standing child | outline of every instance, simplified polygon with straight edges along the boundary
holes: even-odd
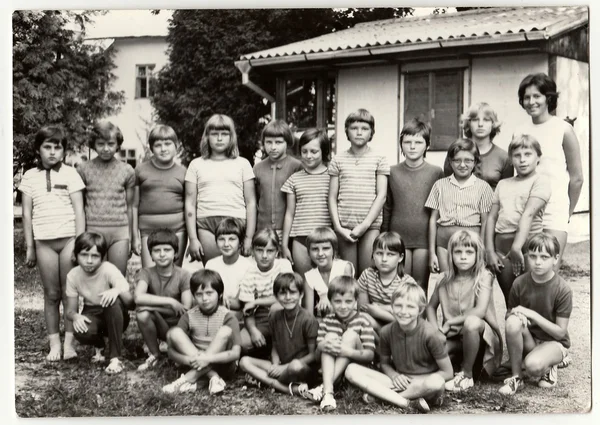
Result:
[[[450,267],[436,287],[427,307],[427,317],[431,324],[437,325],[437,308],[441,306],[443,320],[438,329],[446,336],[449,355],[462,359],[462,364],[458,373],[445,385],[448,391],[459,391],[468,389],[474,386],[474,372],[478,378],[480,370],[473,370],[483,345],[483,368],[490,377],[501,362],[502,356],[502,344],[500,331],[496,317],[493,300],[493,274],[486,268],[484,246],[478,234],[472,231],[460,230],[450,237],[448,260]]]
[[[334,396],[334,385],[339,381],[350,362],[369,364],[373,361],[375,349],[375,333],[366,314],[357,311],[358,293],[358,286],[354,277],[340,276],[331,281],[327,295],[331,304],[333,312],[325,317],[319,326],[317,340],[316,356],[321,362],[323,384],[308,391],[313,401],[320,401],[320,407],[324,410],[334,410],[337,406]]]
[[[275,230],[280,241],[282,241],[284,216],[286,211],[286,198],[281,189],[288,178],[297,171],[302,170],[302,162],[287,154],[287,150],[292,148],[294,144],[294,136],[288,125],[282,120],[273,120],[264,127],[261,137],[263,146],[267,156],[259,163],[255,165],[253,169],[256,179],[258,206],[257,224],[256,229],[259,231],[269,227]]]
[[[239,220],[229,217],[222,220],[217,227],[215,235],[217,246],[222,255],[209,260],[206,264],[206,268],[218,272],[222,279],[225,287],[224,292],[223,303],[228,309],[233,310],[241,319],[240,304],[238,299],[239,293],[239,286],[247,271],[252,264],[251,259],[241,255],[242,243],[244,238],[245,230],[243,225]]]
[[[201,158],[194,159],[190,164],[185,177],[185,203],[186,225],[189,241],[189,251],[192,261],[207,261],[219,255],[219,251],[215,241],[216,228],[223,218],[232,217],[242,221],[246,227],[246,234],[242,245],[245,253],[249,251],[256,224],[256,206],[254,182],[254,175],[248,161],[239,155],[236,132],[232,119],[225,115],[215,114],[206,123],[200,145]]]
[[[142,267],[151,267],[152,260],[147,243],[149,234],[154,230],[165,228],[172,230],[177,236],[179,249],[176,253],[175,263],[179,266],[182,264],[187,243],[184,214],[184,201],[186,168],[175,162],[179,146],[177,135],[171,127],[164,125],[158,125],[149,133],[148,144],[153,155],[149,160],[139,165],[135,170],[136,184],[134,190],[133,215],[133,235],[132,247],[135,254],[141,256]]]
[[[434,185],[424,206],[432,210],[429,221],[429,263],[431,271],[435,273],[448,271],[447,253],[448,241],[455,232],[463,229],[472,230],[480,233],[482,238],[488,213],[491,208],[493,193],[489,185],[484,181],[473,175],[473,169],[479,162],[479,152],[476,144],[468,139],[459,139],[449,146],[447,155],[451,162],[454,173],[449,177],[438,180]]]
[[[406,251],[404,262],[404,271],[411,276],[427,291],[429,276],[428,249],[428,240],[427,235],[429,223],[430,210],[424,206],[428,196],[435,182],[444,177],[442,169],[425,161],[426,152],[430,145],[431,129],[429,124],[415,118],[404,125],[400,137],[400,148],[406,160],[391,167],[388,185],[388,192],[383,212],[383,218],[382,231],[394,231],[400,234],[405,245]]]
[[[427,298],[422,288],[415,283],[409,282],[399,287],[392,297],[392,309],[395,321],[382,328],[379,344],[379,350],[382,373],[357,364],[350,364],[346,370],[346,377],[350,382],[371,395],[402,408],[412,406],[422,412],[428,412],[430,408],[428,402],[437,401],[443,395],[445,382],[452,378],[452,366],[446,349],[444,336],[439,333],[436,328],[421,317],[427,303]]]
[[[65,290],[67,275],[73,266],[71,260],[75,236],[81,234],[85,229],[85,221],[82,191],[85,186],[76,170],[62,163],[67,146],[67,141],[63,128],[56,126],[44,126],[36,133],[34,141],[34,150],[39,155],[37,167],[27,171],[22,178],[19,189],[22,193],[23,225],[26,248],[26,265],[33,268],[37,263],[44,290],[44,313],[50,348],[50,353],[45,357],[49,361],[60,361],[61,351],[59,329],[60,316],[59,307],[62,300],[65,316],[64,360],[68,360],[77,356],[73,346],[73,323],[66,315],[67,296]]]
[[[351,146],[348,150],[340,153],[333,158],[329,167],[330,183],[328,205],[334,229],[338,235],[340,248],[340,256],[344,259],[352,262],[359,274],[370,265],[373,241],[379,233],[382,222],[382,209],[386,199],[387,183],[390,168],[384,156],[372,151],[368,144],[372,139],[375,132],[375,122],[373,116],[364,108],[348,115],[345,122],[345,132]]]
[[[145,362],[138,367],[138,371],[144,371],[155,366],[158,362],[161,355],[158,339],[166,342],[166,335],[169,329],[177,324],[181,316],[192,307],[192,295],[190,289],[190,273],[174,264],[178,250],[179,239],[175,233],[168,229],[154,230],[147,238],[148,249],[155,266],[141,269],[136,276],[135,301],[137,307],[136,316],[138,327],[148,348],[149,355]]]
[[[354,277],[355,273],[353,263],[337,258],[338,246],[338,240],[334,231],[328,227],[320,227],[315,229],[307,236],[306,243],[309,248],[309,253],[313,266],[315,267],[305,273],[304,306],[309,313],[321,317],[323,317],[332,312],[330,303],[327,295],[330,283],[338,276],[345,276]]]
[[[551,195],[552,189],[547,178],[537,173],[536,169],[542,154],[540,145],[536,139],[528,135],[518,135],[511,142],[509,146],[509,155],[517,172],[517,176],[500,181],[494,193],[493,203],[488,218],[486,226],[486,245],[489,265],[497,275],[506,302],[515,278],[523,272],[525,267],[525,261],[522,251],[524,245],[529,235],[543,231],[543,219],[544,209]]]
[[[240,361],[240,368],[248,374],[246,380],[251,383],[254,379],[281,392],[293,395],[300,395],[309,398],[307,381],[314,375],[315,351],[318,326],[318,321],[304,309],[300,306],[303,293],[304,284],[302,276],[297,273],[282,273],[274,280],[273,291],[277,300],[284,309],[273,312],[269,318],[269,326],[272,339],[271,361],[245,356]]]
[[[86,230],[101,233],[104,237],[108,245],[107,259],[119,269],[125,277],[130,250],[130,244],[133,232],[133,207],[135,179],[134,169],[128,164],[114,157],[124,140],[120,128],[109,122],[101,122],[94,125],[92,136],[91,145],[99,156],[82,164],[78,170],[86,186],[85,199]]]
[[[191,367],[189,371],[173,382],[161,388],[166,393],[175,393],[194,392],[197,388],[197,380],[206,375],[209,379],[208,389],[211,395],[222,392],[226,386],[224,379],[230,379],[234,377],[241,351],[241,342],[239,324],[234,314],[222,305],[224,286],[219,274],[215,271],[203,269],[194,273],[190,280],[190,289],[196,301],[196,305],[184,314],[177,325],[168,332],[167,336],[169,357],[178,364]]]
[[[252,242],[252,248],[255,261],[248,269],[243,279],[240,283],[239,300],[242,304],[243,309],[245,326],[241,333],[242,341],[242,349],[247,352],[255,348],[265,347],[269,344],[271,337],[268,318],[271,307],[276,301],[273,291],[273,285],[276,278],[280,273],[292,272],[292,266],[288,260],[276,258],[279,253],[279,238],[273,229],[267,228],[256,233]]]
[[[282,186],[281,191],[287,194],[287,198],[283,229],[282,246],[283,256],[292,262],[296,271],[302,274],[311,269],[311,262],[306,241],[309,234],[317,227],[331,227],[331,221],[327,203],[330,177],[328,173],[327,164],[330,159],[330,143],[325,130],[311,128],[305,131],[300,138],[299,142],[302,164],[304,169],[293,174]],[[291,253],[289,247],[290,236],[293,240]]]
[[[110,362],[105,371],[110,374],[120,373],[124,367],[120,359],[124,348],[122,338],[123,334],[129,323],[129,315],[125,306],[132,303],[128,282],[116,267],[111,263],[104,261],[108,248],[107,242],[102,234],[94,232],[84,232],[75,239],[74,253],[78,266],[69,272],[67,279],[66,294],[68,298],[67,305],[67,315],[73,322],[75,337],[82,344],[95,346],[95,355],[91,358],[92,363],[102,362],[106,359],[102,353],[104,346],[104,337],[108,338],[109,346],[108,350]],[[79,296],[83,297],[84,305],[82,312],[77,313]]]
[[[394,321],[391,303],[393,293],[404,283],[416,283],[413,278],[404,272],[403,266],[405,255],[404,243],[397,232],[384,232],[377,237],[373,244],[373,260],[374,266],[366,269],[358,279],[359,290],[359,309],[369,314],[373,328],[378,333],[383,325]]]
[[[542,388],[552,388],[556,386],[558,375],[558,364],[567,359],[570,342],[568,324],[572,309],[572,290],[562,277],[555,273],[554,268],[559,260],[560,247],[557,237],[544,233],[538,233],[531,237],[526,245],[528,262],[531,271],[517,278],[511,290],[507,307],[506,328],[507,347],[513,376],[506,379],[499,392],[505,395],[513,395],[524,385],[522,365],[528,375],[539,378],[538,386]]]

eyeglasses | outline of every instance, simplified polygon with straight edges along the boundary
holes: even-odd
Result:
[[[475,161],[472,159],[466,159],[462,160],[458,159],[454,159],[450,161],[455,165],[458,166],[462,164],[460,163],[464,163],[464,164],[469,166],[474,164]]]

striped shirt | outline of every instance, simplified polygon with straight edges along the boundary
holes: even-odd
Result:
[[[53,169],[44,169],[34,168],[27,171],[23,177],[18,190],[32,199],[32,223],[34,239],[39,240],[48,240],[76,236],[75,215],[71,199],[71,194],[86,188],[75,168],[61,164]]]
[[[273,296],[273,285],[274,281],[279,274],[293,271],[291,264],[287,259],[275,259],[273,267],[269,270],[264,272],[259,269],[255,262],[248,268],[246,273],[240,284],[239,300],[245,303],[262,298],[267,298]],[[255,313],[255,317],[262,318],[268,316],[269,310],[269,306],[260,306]]]
[[[282,192],[295,195],[296,205],[292,226],[290,233],[290,237],[301,236],[308,236],[316,227],[331,227],[331,220],[328,207],[328,198],[330,177],[327,169],[320,174],[310,174],[303,170],[294,173],[284,184],[281,189]]]
[[[370,303],[373,303],[385,305],[391,305],[391,299],[392,295],[402,284],[409,283],[416,283],[412,277],[405,273],[403,277],[401,277],[397,274],[389,284],[385,285],[381,281],[379,272],[375,267],[370,267],[365,269],[358,280],[359,289],[363,292],[367,293]]]
[[[386,157],[368,148],[361,156],[356,156],[350,149],[340,153],[333,158],[329,166],[329,175],[339,177],[339,189],[337,198],[339,219],[342,227],[351,229],[362,223],[369,211],[377,195],[377,190],[376,186],[377,176],[382,175],[388,176],[391,172]],[[374,229],[379,229],[382,222],[382,210],[369,228]]]
[[[337,318],[335,314],[333,313],[326,316],[319,325],[317,337],[317,344],[319,344],[325,337],[328,333],[333,333],[337,335],[341,338],[344,332],[349,329],[357,333],[364,349],[375,351],[375,333],[365,313],[358,313],[345,324]]]
[[[241,346],[241,340],[239,323],[234,314],[222,305],[220,305],[215,312],[210,315],[206,315],[200,310],[199,306],[195,306],[182,316],[177,325],[181,329],[190,336],[193,343],[199,350],[206,350],[219,330],[223,326],[229,326],[232,330],[232,337],[233,345]]]
[[[491,187],[484,181],[473,175],[467,180],[463,186],[459,185],[454,175],[438,180],[434,185],[425,204],[425,207],[439,211],[439,218],[437,222],[438,226],[455,226],[472,227],[481,226],[481,214],[489,212],[492,204],[493,194]]]
[[[218,161],[202,158],[196,158],[191,162],[185,175],[185,181],[197,184],[197,218],[204,218],[214,216],[225,216],[246,219],[246,204],[244,194],[244,182],[255,178],[249,161],[242,157],[237,158]]]

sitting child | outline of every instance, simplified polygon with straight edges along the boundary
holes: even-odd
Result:
[[[320,317],[323,317],[331,312],[331,306],[327,297],[328,289],[329,285],[334,278],[345,275],[346,276],[354,277],[354,267],[351,262],[337,258],[338,250],[338,240],[334,231],[328,227],[318,227],[311,232],[306,238],[310,259],[314,267],[305,273],[304,305],[307,311]]]
[[[408,282],[397,288],[392,297],[392,309],[395,321],[383,327],[380,334],[379,350],[382,373],[357,364],[350,364],[346,370],[346,378],[353,384],[373,396],[402,408],[412,406],[423,413],[430,410],[428,401],[436,401],[443,395],[445,382],[452,379],[452,366],[446,349],[444,336],[430,323],[421,318],[427,303],[426,295],[421,287],[412,282]]]
[[[304,290],[304,282],[302,276],[296,273],[281,273],[275,280],[272,291],[283,309],[273,312],[269,318],[269,326],[272,339],[271,361],[245,356],[240,361],[240,368],[247,373],[246,381],[254,384],[254,378],[259,381],[258,385],[263,383],[281,392],[306,396],[309,387],[306,382],[314,371],[316,341],[318,326],[318,321],[304,309],[300,305]]]
[[[505,395],[513,395],[524,385],[522,366],[527,374],[538,379],[538,386],[542,388],[552,388],[556,386],[558,375],[558,365],[567,359],[570,339],[567,327],[572,310],[572,291],[568,284],[553,269],[559,260],[560,246],[556,237],[545,233],[536,233],[526,244],[528,265],[531,271],[519,276],[513,283],[508,300],[506,322],[506,341],[513,375],[505,380],[499,392]]]
[[[223,306],[224,285],[218,273],[214,271],[203,269],[194,273],[190,280],[190,289],[195,299],[197,305],[185,313],[177,325],[167,333],[168,349],[168,356],[178,364],[191,367],[189,371],[178,379],[162,388],[164,393],[191,392],[196,391],[198,379],[206,375],[209,379],[209,391],[211,395],[222,392],[227,387],[223,377],[227,379],[234,377],[241,351],[241,339],[238,321],[232,312]]]
[[[134,294],[135,302],[137,307],[136,314],[137,323],[149,352],[149,356],[143,364],[138,367],[138,371],[144,371],[155,366],[161,356],[161,352],[158,339],[166,342],[166,335],[169,329],[177,324],[180,318],[192,305],[192,295],[190,289],[190,273],[175,265],[179,242],[177,235],[171,229],[160,229],[151,232],[147,239],[148,251],[155,266],[141,269],[136,276],[136,286]]]
[[[110,374],[120,373],[123,369],[123,365],[120,359],[123,348],[122,336],[129,323],[129,315],[125,305],[132,303],[132,297],[129,291],[129,284],[116,266],[104,260],[108,250],[108,245],[103,235],[95,232],[84,232],[76,238],[73,252],[78,265],[69,272],[66,282],[67,308],[67,317],[73,321],[75,338],[82,344],[95,346],[95,354],[92,359],[92,363],[102,362],[106,359],[102,353],[105,345],[104,336],[108,337],[110,362],[105,371]],[[79,296],[84,299],[84,306],[81,313],[77,313]]]
[[[406,282],[415,283],[414,278],[404,273],[403,267],[405,256],[405,249],[404,244],[399,234],[393,231],[379,234],[373,244],[372,258],[374,266],[366,268],[358,279],[359,291],[359,308],[370,316],[373,328],[378,333],[383,325],[394,321],[391,305],[392,296],[396,289]]]
[[[244,319],[245,327],[241,330],[243,352],[248,352],[256,348],[268,347],[271,337],[268,319],[270,309],[276,302],[273,292],[273,284],[279,273],[292,272],[292,266],[288,260],[276,258],[279,252],[279,238],[274,230],[267,228],[255,233],[252,242],[252,249],[255,261],[247,271],[243,279],[240,283],[239,301],[243,304]]]
[[[324,410],[335,410],[337,406],[334,396],[334,386],[343,375],[346,368],[350,362],[369,364],[373,361],[375,349],[375,333],[366,314],[357,312],[358,292],[358,285],[354,278],[347,276],[339,276],[331,282],[327,294],[332,307],[333,313],[326,316],[320,324],[318,331],[316,356],[321,362],[323,384],[308,391],[313,401],[320,401],[320,407]]]

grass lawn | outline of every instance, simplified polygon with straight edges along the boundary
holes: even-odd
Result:
[[[167,361],[152,371],[142,374],[135,370],[146,359],[142,349],[143,342],[133,320],[125,335],[125,360],[127,372],[112,377],[103,372],[104,366],[89,364],[93,349],[81,346],[77,349],[80,357],[71,361],[54,363],[46,362],[47,344],[44,326],[42,289],[37,271],[24,266],[24,249],[21,234],[15,234],[15,357],[16,411],[19,416],[24,417],[218,415],[271,415],[276,414],[295,415],[320,414],[318,407],[305,400],[254,388],[245,388],[241,373],[219,396],[210,396],[205,388],[191,394],[166,395],[161,392],[161,387],[177,378],[182,371]],[[442,407],[434,409],[433,413],[559,413],[588,411],[591,405],[591,332],[590,281],[590,245],[588,241],[568,246],[562,273],[574,290],[574,307],[569,327],[572,341],[571,356],[575,362],[568,368],[559,370],[559,382],[556,388],[544,391],[531,382],[513,398],[498,395],[499,384],[494,382],[477,383],[474,388],[459,395],[446,394]],[[341,387],[336,396],[339,414],[396,414],[411,413],[378,403],[365,404],[361,400],[361,392],[351,386]],[[498,316],[503,318],[505,309],[500,290],[496,285],[494,297]]]

